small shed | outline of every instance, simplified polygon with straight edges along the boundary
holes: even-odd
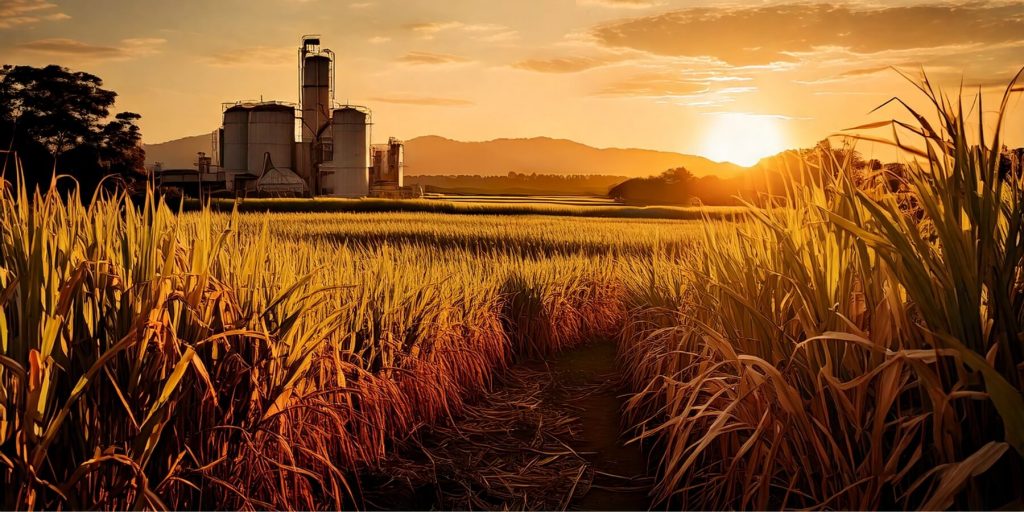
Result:
[[[256,183],[257,191],[263,193],[274,195],[303,195],[307,192],[308,188],[305,180],[289,169],[285,168],[278,168],[274,165],[269,152],[264,153],[264,162],[263,171]]]

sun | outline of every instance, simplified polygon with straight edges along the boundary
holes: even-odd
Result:
[[[742,113],[713,113],[713,120],[704,134],[702,154],[713,161],[728,161],[743,166],[755,165],[761,158],[779,153],[785,149],[783,130],[777,117]]]

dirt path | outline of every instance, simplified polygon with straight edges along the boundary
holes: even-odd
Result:
[[[370,509],[531,509],[648,510],[650,478],[646,478],[646,460],[637,446],[623,446],[620,427],[621,390],[616,380],[615,346],[610,342],[596,342],[546,361],[528,361],[509,370],[493,390],[473,401],[453,422],[423,430],[403,444],[395,457],[362,478],[364,507]]]

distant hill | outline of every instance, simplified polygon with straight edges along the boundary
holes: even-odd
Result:
[[[210,154],[212,150],[211,135],[207,133],[183,138],[157,144],[143,144],[146,154],[146,167],[149,168],[157,162],[162,162],[164,169],[177,168],[195,168],[197,152],[204,152]]]
[[[684,166],[697,176],[713,174],[723,176],[734,175],[745,168],[729,163],[717,163],[703,157],[677,153],[640,149],[596,148],[569,140],[540,137],[524,139],[499,139],[481,142],[461,142],[437,136],[423,136],[406,141],[405,159],[407,175],[449,175],[462,174],[503,175],[509,172],[548,174],[594,174],[617,175],[632,177],[653,175],[674,167]]]
[[[597,174],[633,177],[654,175],[668,169],[683,166],[697,176],[714,175],[725,177],[735,175],[746,168],[730,163],[717,163],[703,157],[677,153],[642,149],[596,148],[570,140],[539,137],[524,139],[501,139],[479,142],[462,142],[438,136],[422,136],[405,141],[406,175],[471,175],[494,176],[505,175],[510,172],[566,175],[579,174]],[[147,167],[162,161],[164,168],[193,168],[197,151],[211,153],[210,135],[203,134],[158,144],[145,145]]]

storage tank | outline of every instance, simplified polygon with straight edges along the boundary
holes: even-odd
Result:
[[[228,170],[243,171],[248,170],[248,161],[249,107],[242,105],[235,105],[224,111],[223,137],[224,141],[222,159],[223,168]]]
[[[368,171],[370,111],[366,107],[347,106],[334,110],[332,120],[333,142],[333,160],[320,165],[321,184],[325,194],[346,197],[358,197],[367,195],[369,191]]]
[[[252,107],[248,116],[248,134],[247,169],[258,176],[263,172],[265,154],[269,153],[274,163],[278,168],[293,169],[292,154],[293,150],[295,127],[295,111],[294,107],[278,104],[260,104]]]
[[[302,62],[302,142],[310,142],[315,139],[317,131],[324,127],[329,121],[331,77],[330,79],[331,59],[326,54],[307,55]]]

